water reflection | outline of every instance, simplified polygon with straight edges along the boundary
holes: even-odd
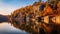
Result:
[[[55,34],[57,33],[59,33],[59,30],[60,30],[59,27],[60,27],[60,24],[59,27],[56,26],[56,24],[58,22],[60,23],[59,19],[60,20],[60,17],[59,16],[44,16],[44,17],[41,17],[40,15],[35,13],[35,14],[34,13],[27,13],[26,14],[22,12],[22,13],[18,13],[18,15],[17,14],[15,14],[15,17],[14,14],[12,15],[11,19],[12,18],[12,22],[11,23],[13,24],[13,26],[17,28],[25,31],[29,33],[32,33],[32,34],[49,34],[50,32],[51,34],[53,33],[56,32]],[[56,30],[57,28],[58,30]],[[54,22],[54,21],[56,21]],[[58,19],[57,18],[58,18]],[[58,20],[58,21],[57,21]],[[57,25],[58,25],[58,24]]]
[[[6,15],[0,15],[0,34],[27,34],[27,33],[16,28],[12,26],[10,25],[12,24],[8,24],[8,22],[10,18]],[[15,20],[15,22],[16,22],[16,21]]]
[[[14,13],[10,16],[5,16],[1,15],[0,18],[1,23],[6,22],[7,23],[8,22],[16,28],[20,30],[22,30],[28,33],[25,34],[29,33],[32,34],[30,33],[35,34],[49,34],[49,33],[53,34],[53,33],[56,34],[60,32],[60,16],[56,15],[57,16],[45,16],[41,17],[39,14],[33,13],[19,13],[14,16],[15,13]],[[16,33],[16,32],[12,32],[12,33]],[[17,32],[17,33],[21,33],[19,32]],[[10,18],[9,19],[9,17],[10,17]],[[6,27],[7,27],[7,26],[6,25]],[[8,25],[8,27],[9,27],[9,26]],[[10,32],[9,31],[9,33],[10,33]],[[55,33],[55,32],[56,32],[57,33]]]
[[[12,24],[9,24],[6,22],[2,23],[0,23],[0,34],[28,34],[26,32],[16,28],[12,26],[10,25]]]
[[[41,17],[39,15],[32,14],[30,15],[30,14],[24,14],[24,15],[19,14],[17,16],[15,16],[14,15],[9,18],[8,16],[3,16],[2,15],[0,16],[1,19],[0,20],[2,20],[1,23],[6,22],[7,23],[9,20],[11,20],[10,23],[11,24],[10,26],[13,25],[16,28],[20,30],[23,30],[23,31],[27,32],[26,34],[28,33],[32,33],[32,34],[48,34],[48,33],[55,33],[55,34],[60,32],[60,25],[59,24],[60,24],[60,21],[59,20],[60,20],[60,16],[44,16],[44,17]],[[12,32],[12,33],[16,33],[16,32]],[[21,32],[17,32],[17,33],[21,33]],[[3,32],[6,33],[6,31]],[[36,16],[34,17],[34,15]],[[3,19],[5,19],[4,21]],[[10,32],[8,32],[9,34]],[[55,33],[55,32],[57,32]],[[32,16],[33,15],[33,16]],[[11,19],[10,18],[11,18]],[[7,26],[6,27],[7,27]],[[9,26],[8,26],[9,27]],[[13,30],[13,29],[12,29]]]

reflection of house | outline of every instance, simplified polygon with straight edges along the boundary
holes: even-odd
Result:
[[[54,23],[59,24],[60,24],[60,16],[55,16],[57,17],[53,17],[52,20]]]

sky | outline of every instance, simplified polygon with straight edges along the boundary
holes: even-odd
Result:
[[[2,14],[7,15],[12,13],[10,12],[12,12],[18,8],[25,7],[25,6],[33,4],[35,1],[38,1],[36,0],[0,0],[0,14]]]
[[[39,1],[37,0],[0,0],[0,14],[5,15],[11,15],[9,14],[13,13],[13,11],[19,8],[20,8],[24,7],[28,5],[32,5],[33,3]],[[1,24],[0,25],[0,31],[5,31],[3,30],[7,31],[5,30],[10,31],[18,31],[22,32],[22,31],[17,29],[12,26],[10,25],[12,24],[3,23]],[[44,1],[46,0],[42,0]]]

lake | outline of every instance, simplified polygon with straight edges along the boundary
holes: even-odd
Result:
[[[2,23],[0,23],[0,34],[28,34],[26,32],[14,27],[10,24],[9,24],[6,22]]]

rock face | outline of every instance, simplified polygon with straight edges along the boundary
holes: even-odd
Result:
[[[57,5],[56,3],[57,6],[54,5],[56,4],[53,4],[53,6],[51,5],[47,2],[42,3],[40,2],[36,2],[32,5],[26,6],[26,7],[15,10],[11,16],[11,20],[10,18],[11,24],[13,24],[13,26],[22,30],[24,30],[29,33],[36,34],[53,34],[59,33],[60,34],[59,31],[60,33],[59,29],[60,30],[59,26],[60,28],[60,21],[59,23],[60,19],[60,16],[59,18],[60,14],[60,1],[58,1]],[[55,8],[57,9],[54,9]],[[57,18],[57,16],[58,16],[58,17]],[[55,33],[55,32],[56,32],[57,33]]]

